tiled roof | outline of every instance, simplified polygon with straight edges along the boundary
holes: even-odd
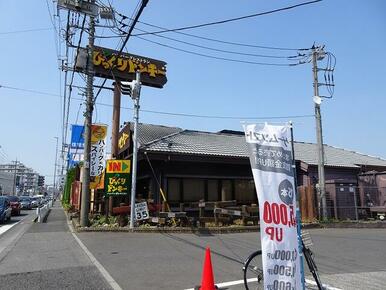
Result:
[[[139,123],[138,126],[138,140],[141,145],[150,143],[156,141],[173,134],[183,131],[183,129],[176,127],[170,127],[158,125],[146,124]],[[133,123],[131,123],[129,127],[133,128]]]
[[[187,130],[183,130],[179,128],[161,127],[161,131],[164,135],[155,133],[160,126],[150,125],[154,127],[145,126],[143,131],[139,130],[140,140],[153,140],[146,143],[142,142],[141,150],[164,153],[200,155],[249,158],[248,148],[244,136],[239,134],[217,133]],[[386,160],[379,158],[327,145],[324,145],[325,153],[325,165],[330,166],[355,168],[362,165],[381,166],[386,167]],[[312,143],[295,142],[295,158],[308,164],[313,165],[318,165],[317,145]],[[154,138],[155,135],[160,136],[159,139]],[[170,132],[165,128],[171,128]],[[171,134],[164,134],[167,132]]]

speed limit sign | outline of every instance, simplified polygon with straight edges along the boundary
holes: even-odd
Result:
[[[137,221],[144,220],[149,218],[149,213],[147,205],[147,202],[142,202],[140,203],[136,203],[135,206],[135,213],[136,219]]]

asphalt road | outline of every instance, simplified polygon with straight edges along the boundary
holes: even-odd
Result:
[[[220,235],[125,233],[102,233],[94,232],[77,234],[91,252],[123,289],[188,289],[200,284],[203,259],[205,247],[210,246],[212,253],[212,260],[216,283],[228,282],[242,279],[242,262],[251,252],[260,247],[259,242],[259,233],[224,234]],[[342,289],[385,289],[386,281],[386,229],[318,229],[310,230],[314,243],[315,258],[319,268],[323,283]],[[243,289],[242,285],[229,287],[228,289]]]
[[[53,207],[46,223],[32,223],[33,211],[22,221],[0,236],[0,289],[93,289],[112,289],[95,266],[78,244],[69,230],[65,216],[62,208],[58,205]]]

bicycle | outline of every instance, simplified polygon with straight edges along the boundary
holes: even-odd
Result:
[[[246,290],[255,289],[257,290],[264,289],[263,272],[261,255],[263,251],[259,250],[252,253],[245,261],[243,267],[243,275],[244,285]],[[313,245],[312,240],[308,232],[302,231],[302,242],[303,254],[306,261],[309,269],[316,283],[319,290],[324,290],[322,283],[319,276],[316,264],[313,258],[313,253],[310,248]]]

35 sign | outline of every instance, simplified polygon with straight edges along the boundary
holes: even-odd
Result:
[[[147,205],[147,202],[142,202],[140,203],[136,203],[135,206],[135,212],[136,220],[138,221],[142,220],[149,219],[149,213]]]

